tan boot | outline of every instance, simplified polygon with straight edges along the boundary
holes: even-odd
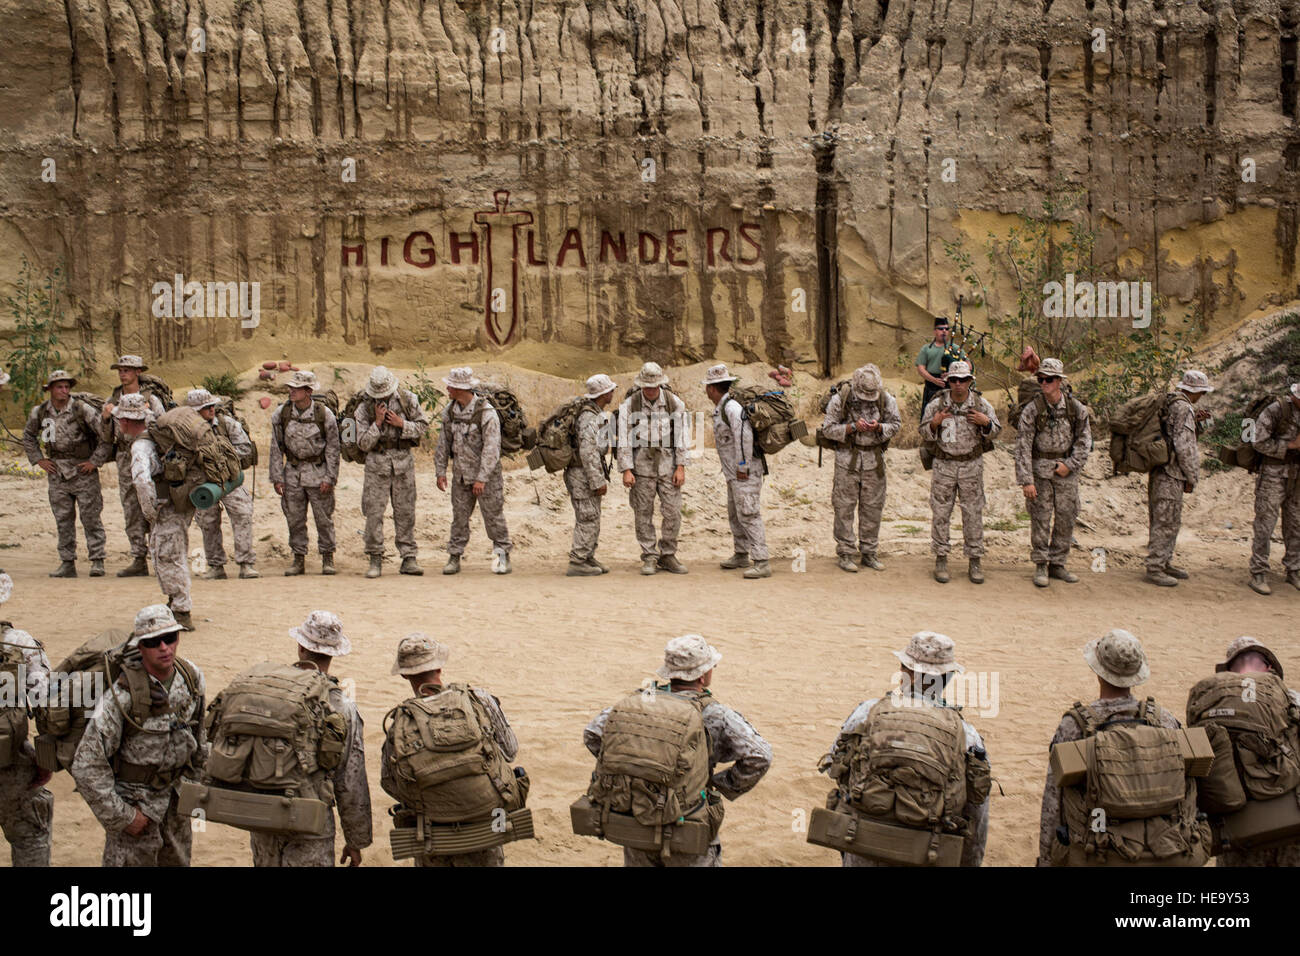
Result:
[[[1249,587],[1258,594],[1267,596],[1272,593],[1265,574],[1262,573],[1252,574]]]
[[[753,566],[744,571],[743,578],[750,579],[769,578],[772,574],[768,560],[758,560],[754,562]]]
[[[587,563],[570,561],[566,572],[566,576],[599,576],[604,573],[597,566]]]
[[[337,574],[334,564],[334,557],[332,552],[330,553],[323,553],[321,556],[321,574],[328,576]]]
[[[260,574],[252,564],[240,564],[239,579],[252,579],[259,578]]]
[[[656,556],[644,556],[640,573],[647,576],[656,574],[659,570]]]
[[[980,558],[970,558],[968,568],[968,579],[975,584],[980,584],[984,583],[985,578],[982,570]]]
[[[1169,564],[1164,569],[1164,573],[1171,577],[1180,580],[1187,580],[1189,577],[1189,573],[1182,569]]]
[[[950,580],[947,557],[936,557],[933,575],[934,579],[939,583],[947,584]]]
[[[1051,565],[1049,568],[1049,577],[1069,583],[1077,583],[1079,579],[1076,575],[1071,572],[1063,565]]]
[[[89,573],[89,577],[102,577],[105,575],[104,562],[102,559],[93,559],[91,562],[91,567]]]
[[[210,569],[201,576],[206,580],[225,580],[228,576],[223,565],[218,565],[208,568]]]
[[[63,561],[57,569],[48,575],[52,578],[73,578],[78,577],[74,561]]]
[[[1049,580],[1048,565],[1040,563],[1036,565],[1033,578],[1033,582],[1036,587],[1043,588],[1049,587]]]
[[[1148,582],[1163,587],[1174,587],[1178,585],[1178,580],[1174,577],[1167,574],[1159,570],[1148,570],[1143,578]]]
[[[366,578],[371,579],[380,577],[382,574],[382,567],[383,561],[381,556],[377,555],[371,555],[369,559],[369,567],[365,574]]]
[[[305,574],[305,555],[295,554],[293,557],[293,562],[290,567],[285,570],[284,576],[297,576]]]
[[[746,568],[750,566],[750,559],[748,553],[735,552],[730,558],[720,563],[721,568],[726,569],[731,569]]]
[[[123,578],[141,576],[148,576],[149,572],[145,557],[141,556],[133,557],[132,563],[125,568],[116,573],[116,577]]]
[[[680,562],[674,554],[660,556],[658,560],[658,567],[671,573],[678,574],[683,574],[688,573],[688,569]]]
[[[418,576],[422,576],[424,572],[417,562],[416,557],[409,556],[402,559],[401,565],[399,569],[399,574]]]
[[[1288,571],[1286,575],[1286,582],[1300,591],[1300,572],[1294,571]]]
[[[842,571],[853,573],[858,573],[858,567],[853,561],[851,557],[847,555],[840,555],[837,561],[837,565]]]
[[[884,571],[884,564],[879,560],[877,554],[870,552],[861,552],[861,566],[864,568],[869,568],[876,571]]]
[[[441,572],[445,575],[449,575],[459,573],[461,569],[460,564],[461,556],[458,554],[450,554],[447,562]]]
[[[191,632],[196,630],[192,622],[191,612],[185,611],[172,610],[173,617],[183,630]]]

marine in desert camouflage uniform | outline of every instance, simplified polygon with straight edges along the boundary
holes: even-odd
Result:
[[[239,578],[256,578],[260,576],[254,566],[256,561],[252,543],[253,501],[247,482],[221,497],[212,507],[196,511],[195,520],[202,532],[205,556],[209,569],[202,577],[218,581],[227,577],[224,567],[226,559],[221,523],[222,510],[229,516],[234,539],[235,559],[240,568]],[[240,423],[233,416],[219,413],[220,399],[205,389],[193,389],[187,395],[187,405],[196,409],[203,418],[211,423],[214,430],[228,439],[241,460],[252,453],[252,441]]]
[[[1184,374],[1174,399],[1168,407],[1166,427],[1171,447],[1170,462],[1153,468],[1148,477],[1149,535],[1145,581],[1170,588],[1188,577],[1188,573],[1172,564],[1177,539],[1181,526],[1184,493],[1193,493],[1199,479],[1200,455],[1197,438],[1209,414],[1194,407],[1203,395],[1214,390],[1204,372],[1189,370]]]
[[[955,361],[949,368],[947,377],[948,389],[935,396],[924,410],[921,428],[922,438],[938,443],[932,471],[930,502],[932,513],[932,550],[936,557],[934,578],[942,584],[950,579],[947,564],[951,515],[955,502],[960,498],[963,526],[964,552],[969,560],[968,578],[975,584],[984,582],[981,560],[984,553],[983,516],[985,497],[981,436],[990,441],[1000,431],[1001,425],[991,404],[974,392],[972,367],[966,361]]]
[[[686,573],[687,569],[676,557],[681,521],[681,501],[688,456],[686,410],[683,401],[667,389],[669,378],[657,363],[647,362],[632,382],[637,391],[623,400],[618,411],[619,429],[617,463],[634,517],[635,533],[641,549],[642,574],[651,575],[662,569],[674,573]],[[657,498],[661,515],[661,531],[657,542],[654,524],[654,506]]]
[[[492,542],[496,558],[492,571],[503,574],[511,572],[509,556],[512,546],[504,513],[504,491],[501,461],[501,418],[486,396],[479,396],[472,390],[480,384],[469,367],[456,367],[443,379],[451,399],[441,411],[441,425],[435,455],[436,482],[440,491],[448,491],[446,469],[450,458],[452,467],[451,486],[452,519],[448,547],[449,559],[443,570],[444,575],[458,573],[462,556],[469,540],[469,523],[476,506],[480,509],[485,531]]]
[[[365,517],[365,546],[370,564],[366,577],[377,577],[381,574],[384,551],[383,516],[391,499],[396,545],[401,558],[400,573],[419,576],[423,573],[418,563],[415,536],[416,487],[413,448],[417,446],[429,426],[424,411],[414,393],[401,387],[395,374],[382,365],[373,370],[362,398],[355,410],[358,448],[365,453],[362,511]]]
[[[1031,559],[1035,565],[1034,584],[1039,587],[1048,587],[1050,577],[1076,584],[1079,578],[1066,568],[1079,507],[1078,477],[1089,455],[1092,442],[1087,408],[1071,396],[1064,394],[1065,372],[1059,359],[1045,358],[1036,373],[1045,406],[1041,414],[1037,400],[1029,402],[1021,412],[1017,428],[1015,459],[1017,482],[1021,485],[1031,521]]]
[[[158,496],[156,481],[163,473],[163,466],[156,444],[146,433],[150,414],[143,394],[123,395],[115,410],[116,429],[131,439],[131,474],[133,490],[149,528],[149,542],[157,578],[176,619],[185,630],[194,630],[191,614],[192,608],[188,529],[192,514],[190,510],[178,510],[169,496]]]
[[[294,372],[288,384],[290,399],[272,413],[272,430],[270,476],[287,520],[293,563],[285,572],[286,577],[304,574],[305,556],[308,550],[307,509],[310,503],[317,531],[317,542],[322,561],[322,575],[336,574],[333,560],[336,543],[333,517],[341,448],[336,417],[330,409],[322,405],[318,413],[312,397],[318,386],[314,372],[300,370]],[[321,416],[321,426],[317,425],[317,415]]]
[[[130,452],[131,442],[115,426],[113,412],[122,395],[140,393],[144,394],[150,411],[155,418],[165,412],[164,404],[153,392],[143,392],[139,381],[140,375],[148,369],[139,355],[123,355],[110,367],[118,372],[120,383],[101,411],[101,425],[104,440],[112,443],[115,447],[119,494],[132,561],[128,567],[117,572],[117,577],[147,576],[148,525],[141,511],[132,486],[130,467],[131,456]]]
[[[0,769],[0,827],[10,845],[11,861],[13,867],[49,866],[50,860],[53,795],[45,786],[52,774],[36,766],[34,747],[30,739],[25,739],[9,765]],[[9,622],[0,621],[0,642],[20,649],[25,678],[23,692],[27,702],[38,704],[46,699],[49,689],[50,664],[42,647],[28,632],[11,626]],[[4,604],[12,594],[13,584],[9,575],[0,570],[0,604]]]
[[[564,471],[564,479],[575,514],[573,537],[566,576],[592,576],[606,573],[609,569],[594,558],[598,545],[603,498],[608,489],[608,477],[604,460],[609,448],[609,437],[604,411],[612,399],[616,384],[605,374],[596,374],[587,379],[585,396],[587,403],[579,413],[575,427],[577,445],[574,460]]]
[[[135,730],[124,719],[133,706],[124,673],[97,702],[69,770],[78,789],[107,833],[102,862],[105,867],[146,866],[190,866],[192,833],[190,819],[178,811],[178,791],[183,780],[197,780],[198,771],[206,759],[207,745],[202,724],[205,690],[202,672],[190,662],[193,686],[178,659],[180,628],[166,605],[152,605],[138,612],[128,648],[139,648],[154,707]]]
[[[407,678],[415,695],[421,697],[434,697],[441,692],[443,685],[442,673],[450,654],[449,648],[419,632],[406,635],[399,643],[393,673]],[[482,688],[470,686],[470,691],[485,710],[491,723],[493,738],[507,761],[513,760],[518,754],[518,741],[504,714],[496,697]],[[420,855],[414,858],[415,867],[504,867],[504,847],[496,846],[483,850],[451,855]],[[386,738],[381,753],[381,786],[386,793],[398,800],[402,799],[395,781],[391,746]]]
[[[955,660],[955,643],[945,635],[924,631],[913,635],[905,649],[894,653],[901,663],[898,694],[923,706],[943,706],[942,692],[949,676],[964,669]],[[969,832],[964,839],[961,866],[981,867],[987,842],[990,800],[986,799],[974,807],[967,805],[961,813],[968,820]],[[818,766],[819,772],[826,773],[833,764],[842,760],[850,745],[850,736],[858,732],[866,722],[871,710],[882,698],[873,698],[861,702],[843,723],[829,753],[822,757]],[[963,719],[967,759],[988,760],[982,737],[971,724]],[[841,852],[844,867],[873,867],[891,865],[857,854]],[[849,804],[849,796],[841,785],[838,812],[855,812]]]
[[[31,410],[23,432],[23,447],[30,463],[40,467],[47,473],[48,499],[57,525],[60,566],[50,577],[76,577],[76,513],[79,508],[91,566],[90,577],[104,575],[106,535],[102,522],[102,495],[98,468],[106,462],[114,450],[112,444],[102,440],[99,418],[92,406],[70,396],[77,379],[61,368],[51,373],[43,389],[49,393],[49,398]]]
[[[345,717],[347,725],[342,761],[334,771],[316,770],[318,778],[330,773],[335,803],[346,843],[340,858],[351,868],[361,865],[362,851],[372,844],[371,806],[365,764],[363,723],[355,704],[333,677],[329,692],[330,707]],[[255,867],[330,867],[334,865],[335,833],[334,813],[327,813],[327,831],[321,836],[252,832],[249,837]],[[328,611],[314,610],[301,626],[289,629],[289,634],[298,643],[298,661],[313,666],[328,676],[332,658],[350,653],[351,647],[338,616]]]
[[[880,371],[873,363],[855,370],[847,389],[835,391],[827,404],[822,430],[824,437],[841,444],[836,448],[832,496],[838,566],[847,572],[857,572],[853,558],[860,554],[863,568],[883,570],[878,554],[879,534],[886,493],[885,448],[902,426],[896,399],[884,390]],[[854,512],[859,520],[856,537],[854,533]]]
[[[756,786],[771,766],[773,757],[771,747],[742,715],[714,699],[709,691],[715,666],[723,656],[699,635],[685,635],[668,641],[664,663],[657,671],[658,676],[670,681],[671,692],[708,698],[701,714],[710,745],[710,786],[732,801]],[[673,853],[665,860],[657,853],[624,847],[624,865],[628,867],[720,867],[722,849],[719,837],[714,837],[707,852],[700,854]],[[605,728],[612,707],[604,710],[588,724],[583,733],[584,744],[594,756],[599,757]],[[717,770],[718,765],[731,763],[725,770]]]
[[[1266,595],[1272,592],[1267,580],[1272,533],[1281,514],[1284,547],[1283,566],[1287,583],[1300,590],[1300,383],[1293,383],[1285,395],[1261,411],[1255,424],[1254,450],[1262,457],[1255,485],[1254,535],[1249,569],[1252,589]]]
[[[719,564],[724,569],[745,568],[744,576],[747,580],[771,577],[770,557],[761,510],[761,492],[766,468],[764,458],[756,444],[752,426],[743,413],[740,402],[730,397],[730,387],[739,378],[730,375],[725,363],[709,367],[704,382],[706,395],[713,404],[713,431],[720,467],[727,484],[728,519],[733,540],[733,555]]]

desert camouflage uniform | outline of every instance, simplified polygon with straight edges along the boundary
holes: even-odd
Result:
[[[213,568],[224,567],[226,560],[221,523],[221,515],[223,507],[229,516],[234,539],[235,562],[240,565],[254,565],[255,557],[252,542],[253,500],[247,481],[232,492],[224,496],[211,508],[195,511],[195,521],[202,531],[206,563]],[[251,440],[237,420],[231,416],[217,413],[212,427],[229,439],[236,452],[242,457],[251,453],[252,445]]]
[[[963,525],[964,553],[967,558],[980,558],[984,555],[983,518],[985,500],[983,457],[978,454],[964,461],[945,459],[944,455],[958,457],[977,453],[980,447],[979,430],[965,419],[965,413],[978,410],[989,417],[990,425],[985,434],[990,438],[995,437],[1002,427],[991,404],[972,390],[961,405],[952,403],[950,392],[945,391],[935,397],[925,409],[921,429],[923,438],[937,441],[939,449],[933,464],[930,502],[932,513],[932,550],[936,557],[946,557],[949,553],[950,520],[955,501],[960,498]],[[936,432],[929,422],[945,406],[955,414],[951,427],[946,419]]]
[[[875,554],[878,549],[881,518],[887,490],[883,447],[901,428],[901,420],[896,401],[893,396],[882,390],[877,400],[869,401],[857,397],[850,388],[846,388],[848,409],[844,409],[840,391],[836,391],[828,402],[822,428],[825,437],[843,443],[835,451],[835,466],[832,491],[832,502],[837,555],[852,557],[860,553]],[[846,429],[860,418],[880,423],[881,431],[854,432],[850,437]],[[855,542],[853,523],[855,508],[858,516],[858,530]]]
[[[185,767],[193,761],[197,768],[206,760],[207,748],[202,722],[205,687],[202,672],[193,665],[198,685],[192,692],[178,662],[168,685],[149,675],[150,687],[156,685],[166,693],[171,712],[145,718],[141,730],[124,731],[124,714],[131,709],[130,694],[122,678],[96,704],[70,769],[78,789],[107,833],[102,863],[105,867],[140,866],[189,866],[191,850],[191,821],[177,811],[178,790],[183,779],[195,779],[196,774],[178,774],[170,784],[160,787],[117,779],[113,764],[118,759],[165,773]],[[149,819],[143,833],[129,837],[123,830],[133,822],[137,809]]]
[[[1171,440],[1171,461],[1155,468],[1149,473],[1148,488],[1149,514],[1149,540],[1146,566],[1148,571],[1161,571],[1172,562],[1181,522],[1185,481],[1194,488],[1199,478],[1200,454],[1197,438],[1202,426],[1196,421],[1194,406],[1179,392],[1177,398],[1171,402],[1167,418],[1167,430]]]
[[[133,490],[131,475],[131,446],[134,440],[129,438],[118,428],[115,417],[101,423],[101,433],[104,440],[113,444],[116,450],[116,460],[119,496],[123,511],[126,534],[129,540],[130,552],[133,558],[144,558],[148,552],[148,526]],[[166,411],[161,400],[151,391],[143,391],[152,420]],[[123,393],[119,386],[110,399],[110,403],[116,404]]]
[[[770,558],[761,511],[761,495],[765,466],[763,458],[756,456],[753,428],[743,415],[740,403],[727,394],[715,408],[713,414],[714,439],[722,471],[727,483],[728,517],[735,553],[747,554],[755,561],[766,561]],[[736,478],[737,471],[744,467],[748,472],[748,478],[742,481]]]
[[[518,741],[503,712],[496,697],[485,690],[477,687],[470,687],[470,691],[487,712],[492,726],[493,737],[506,760],[514,760],[518,751]],[[415,867],[504,867],[504,847],[498,846],[483,850],[445,856],[416,856],[414,860]],[[381,788],[396,799],[400,800],[393,778],[393,764],[390,744],[386,739],[381,751]]]
[[[640,391],[624,400],[618,414],[620,432],[616,467],[620,474],[631,469],[636,482],[628,491],[629,503],[634,516],[635,532],[643,557],[664,557],[676,554],[681,522],[682,487],[674,485],[672,480],[675,469],[688,463],[687,429],[685,405],[680,398],[661,386],[658,398],[647,405],[641,395],[642,408],[639,414],[632,411],[633,401]],[[657,543],[654,525],[654,504],[657,497],[660,503],[661,532]]]
[[[986,800],[977,806],[964,808],[963,813],[970,823],[970,832],[964,841],[960,866],[981,867],[987,842],[990,800]],[[830,752],[821,762],[822,773],[848,747],[847,737],[859,729],[866,721],[870,711],[882,698],[873,698],[861,702],[843,723]],[[981,755],[987,759],[983,738],[970,723],[962,720],[966,741],[966,754]],[[856,854],[841,852],[843,867],[873,867],[890,865]],[[851,811],[848,802],[848,794],[841,790],[840,811]],[[935,706],[920,695],[915,698],[924,706]]]
[[[1030,402],[1021,413],[1017,429],[1015,456],[1016,480],[1021,487],[1034,484],[1038,497],[1025,502],[1031,521],[1031,559],[1033,563],[1064,567],[1068,559],[1079,507],[1078,477],[1089,455],[1092,442],[1087,407],[1079,404],[1080,421],[1077,436],[1071,420],[1073,399],[1063,393],[1057,405],[1047,405],[1045,428],[1037,430],[1037,401]],[[1070,473],[1063,477],[1055,474],[1055,468],[1063,463]]]
[[[452,465],[452,476],[449,486],[453,514],[447,551],[452,555],[463,555],[470,536],[469,522],[476,506],[480,508],[485,530],[495,548],[508,554],[512,548],[504,512],[504,494],[501,464],[501,428],[499,415],[486,398],[477,395],[462,409],[458,402],[449,401],[441,413],[441,427],[435,452],[435,469],[437,478],[445,476],[449,458]],[[473,483],[484,482],[483,494],[476,499],[472,492]],[[473,419],[479,409],[483,409],[481,427],[475,425]]]
[[[1254,535],[1249,571],[1252,575],[1268,573],[1272,533],[1281,513],[1284,546],[1283,569],[1287,572],[1300,571],[1300,461],[1285,461],[1288,455],[1287,445],[1300,431],[1300,411],[1287,395],[1278,402],[1272,403],[1259,414],[1255,427],[1254,451],[1265,457],[1256,476]],[[1292,453],[1291,459],[1299,457]]]
[[[773,757],[771,746],[742,715],[710,697],[701,712],[710,745],[711,786],[729,800],[734,800],[755,787],[771,766]],[[720,867],[721,846],[719,837],[715,836],[705,854],[674,854],[662,861],[658,854],[624,847],[624,864],[628,867],[664,866],[669,867]],[[583,733],[584,744],[594,756],[599,758],[605,726],[612,707],[604,710],[588,724]],[[732,766],[720,771],[715,767],[729,761]]]
[[[576,516],[569,561],[579,564],[586,563],[593,558],[598,545],[603,498],[594,491],[608,484],[604,461],[609,448],[609,438],[605,414],[592,402],[580,411],[575,428],[577,440],[577,451],[574,461],[564,470],[564,480]]]
[[[1065,825],[1061,807],[1061,788],[1056,785],[1049,766],[1046,778],[1041,806],[1039,851],[1037,866],[1051,866],[1051,847],[1057,843],[1057,827]],[[1086,706],[1100,722],[1122,713],[1136,714],[1141,702],[1130,694],[1112,699],[1099,699]],[[1062,718],[1049,746],[1064,742],[1082,739],[1082,732],[1073,716],[1066,714]],[[1176,717],[1161,706],[1159,712],[1161,726],[1175,730],[1181,726]]]
[[[388,407],[405,419],[401,429],[389,424],[377,425],[375,421],[376,399],[364,396],[355,410],[354,416],[358,430],[357,443],[360,450],[366,453],[362,498],[362,511],[365,518],[365,550],[368,555],[382,557],[384,553],[383,514],[390,500],[392,504],[396,547],[401,558],[416,558],[418,549],[415,540],[416,487],[413,448],[421,439],[428,427],[428,422],[416,396],[408,390],[399,387],[396,393],[385,400]]]
[[[76,470],[79,463],[88,460],[98,467],[106,463],[113,450],[113,445],[100,439],[92,454],[86,455],[87,431],[102,438],[100,419],[93,406],[72,397],[61,412],[54,411],[51,399],[41,403],[32,409],[24,429],[23,446],[30,463],[34,465],[43,458],[49,457],[55,465],[55,474],[47,476],[48,498],[57,525],[59,558],[64,561],[76,561],[76,510],[79,506],[89,559],[104,560],[106,550],[106,535],[102,522],[102,493],[98,470],[84,476]],[[48,418],[54,421],[53,441],[46,454],[41,447],[44,423]]]
[[[0,769],[0,826],[10,846],[13,867],[49,866],[53,795],[45,786],[32,787],[37,771],[33,743],[28,739],[23,742],[21,751],[10,766]],[[43,649],[27,631],[7,627],[0,621],[0,641],[21,647],[26,678],[27,699],[36,703],[44,700],[49,688],[50,663]]]
[[[169,498],[157,498],[154,478],[162,474],[163,468],[155,443],[147,437],[141,437],[132,444],[132,485],[143,515],[150,528],[149,544],[159,585],[174,611],[188,612],[192,610],[189,558],[188,528],[193,513],[178,511]]]
[[[310,503],[317,531],[318,548],[321,554],[333,554],[336,546],[333,516],[339,468],[340,448],[337,420],[329,408],[323,408],[324,437],[317,428],[313,403],[301,412],[289,400],[273,413],[270,474],[272,483],[283,483],[282,509],[287,519],[290,549],[295,555],[305,555],[308,549],[307,508]],[[283,437],[289,455],[282,451],[274,436],[277,426],[283,421]],[[321,493],[318,486],[327,481],[331,486],[329,493]],[[296,464],[288,455],[298,458]]]
[[[329,691],[330,704],[335,711],[344,715],[347,723],[344,746],[345,758],[331,775],[335,802],[346,845],[362,851],[372,844],[371,806],[365,766],[363,723],[355,704],[335,681]],[[334,812],[327,815],[326,833],[320,836],[307,836],[298,834],[250,833],[250,843],[255,867],[333,867],[335,862],[335,833]],[[318,770],[317,775],[322,778],[326,772]]]

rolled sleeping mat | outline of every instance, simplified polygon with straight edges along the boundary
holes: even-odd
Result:
[[[222,498],[240,487],[243,482],[243,472],[241,471],[236,478],[228,481],[223,485],[209,482],[201,484],[190,493],[189,498],[192,504],[199,510],[205,510],[210,508]]]

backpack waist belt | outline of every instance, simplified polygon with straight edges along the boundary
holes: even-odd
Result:
[[[978,448],[962,455],[956,455],[950,454],[940,448],[935,451],[935,457],[941,460],[947,461],[966,462],[981,457],[982,451]]]
[[[285,458],[288,463],[297,466],[305,464],[320,464],[324,462],[325,458],[324,450],[315,456],[308,458],[300,458],[285,448],[283,452]]]
[[[410,439],[393,439],[381,438],[378,442],[373,450],[380,451],[388,451],[415,448],[419,443]]]
[[[1041,451],[1034,449],[1032,453],[1033,460],[1052,459],[1065,457],[1068,453],[1069,449],[1061,452],[1055,452]]]
[[[116,760],[115,777],[120,782],[142,784],[156,790],[165,789],[173,784],[188,767],[184,766],[167,770],[160,770],[153,766],[137,764],[124,760]]]

